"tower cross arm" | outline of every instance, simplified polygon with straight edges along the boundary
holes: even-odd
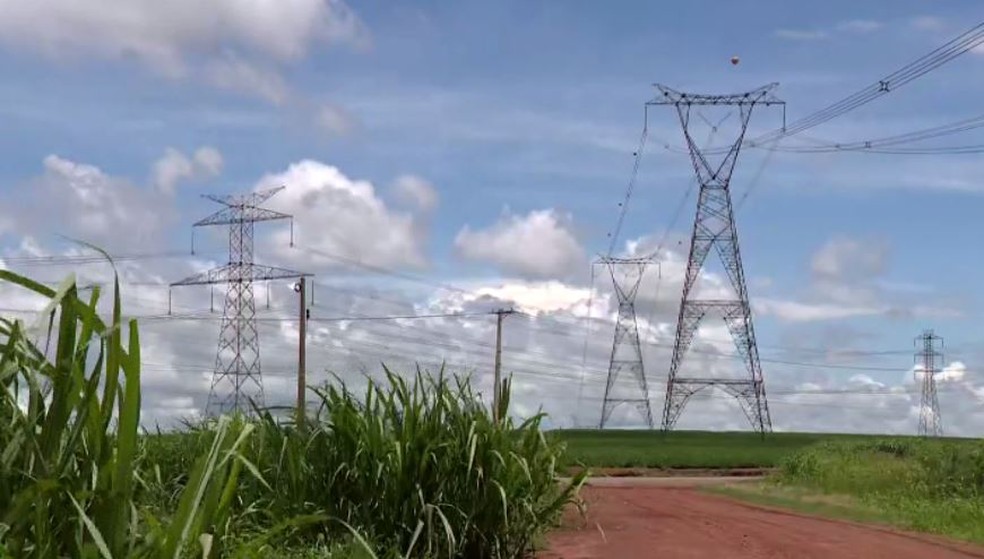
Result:
[[[285,185],[273,188],[254,192],[247,194],[230,194],[226,195],[204,194],[202,197],[227,206],[232,207],[255,206],[261,204],[272,197],[276,194],[285,189]]]
[[[261,281],[292,278],[308,277],[312,274],[279,267],[253,264],[239,263],[220,266],[188,277],[170,284],[171,287],[178,286],[199,285],[229,283],[240,281]]]
[[[252,206],[238,207],[232,206],[218,211],[194,223],[193,226],[225,225],[239,223],[245,221],[268,221],[282,219],[290,219],[292,215],[281,212]]]
[[[703,94],[682,92],[661,84],[654,84],[661,93],[646,105],[750,105],[754,104],[765,105],[777,105],[786,103],[773,94],[773,90],[779,85],[775,82],[746,92],[729,94]]]

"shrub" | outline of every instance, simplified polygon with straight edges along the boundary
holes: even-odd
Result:
[[[496,423],[465,381],[447,379],[442,371],[434,378],[418,370],[411,383],[387,369],[385,385],[370,380],[360,399],[342,385],[327,385],[316,390],[320,403],[319,413],[300,427],[279,425],[268,414],[249,452],[273,491],[249,482],[265,513],[282,516],[318,513],[333,518],[319,528],[337,537],[351,530],[363,535],[379,550],[396,549],[411,557],[520,557],[529,550],[536,536],[558,517],[564,505],[571,501],[584,478],[583,474],[561,489],[556,473],[563,446],[546,440],[540,430],[541,414],[516,425],[510,417]],[[508,404],[508,380],[503,390],[503,410]]]

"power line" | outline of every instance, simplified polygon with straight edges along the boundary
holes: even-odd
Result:
[[[753,139],[751,143],[758,144],[781,137],[789,137],[803,132],[847,113],[873,100],[897,89],[926,74],[959,56],[979,46],[984,40],[984,21],[914,61],[885,76],[868,86],[850,95],[784,127]]]
[[[637,177],[648,135],[648,105],[644,105],[644,124],[640,139],[638,148],[634,154],[634,160],[633,167],[623,201],[619,203],[619,213],[615,228],[609,236],[611,237],[607,254],[607,256],[611,257],[615,249],[627,211],[629,202],[635,187]]]
[[[744,141],[749,147],[759,147],[777,140],[797,135],[852,111],[921,77],[981,45],[984,41],[984,22],[981,22],[935,49],[861,89],[804,117]],[[933,153],[925,151],[879,151],[872,149],[870,153]],[[728,152],[728,148],[707,149],[706,154],[723,154]],[[663,144],[666,149],[679,153],[686,153],[686,150],[671,147],[668,142]],[[965,153],[978,153],[984,150],[981,146],[964,146],[972,150]],[[952,151],[946,151],[942,153],[955,153]]]
[[[319,317],[313,316],[306,319],[310,322],[344,322],[367,321],[402,320],[438,318],[462,318],[482,316],[488,316],[495,313],[485,312],[455,312],[451,313],[416,314],[400,315],[368,316],[356,316]],[[137,318],[148,320],[199,321],[220,321],[224,318],[219,316],[180,315],[149,315]],[[253,320],[259,322],[297,322],[299,317],[257,317]]]
[[[99,254],[82,254],[78,255],[59,255],[0,257],[0,261],[7,265],[35,266],[40,265],[74,265],[96,263],[108,263],[106,257]],[[113,262],[121,262],[143,260],[187,257],[188,253],[184,251],[164,251],[160,252],[134,253],[109,255]]]
[[[766,148],[770,151],[780,151],[792,153],[825,153],[849,151],[876,153],[895,153],[897,150],[883,149],[889,146],[895,146],[927,140],[976,129],[984,127],[984,114],[949,123],[879,138],[841,142],[835,142],[825,141],[813,146],[791,146]],[[963,146],[914,148],[900,151],[904,153],[954,153],[966,150],[979,150],[984,146],[978,145]]]

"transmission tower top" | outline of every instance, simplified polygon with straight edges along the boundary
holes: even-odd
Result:
[[[785,102],[774,95],[773,90],[779,86],[778,82],[774,82],[747,92],[730,94],[702,94],[681,92],[661,84],[654,84],[662,94],[646,104],[648,105],[785,105]]]

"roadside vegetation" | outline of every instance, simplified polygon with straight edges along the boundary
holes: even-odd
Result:
[[[316,389],[318,409],[299,424],[286,424],[261,410],[257,418],[225,417],[172,434],[144,434],[140,428],[140,341],[137,321],[123,322],[118,282],[114,287],[110,319],[99,316],[99,288],[83,298],[69,279],[56,290],[1,269],[0,280],[48,298],[43,332],[30,331],[22,321],[0,318],[0,557],[162,558],[189,557],[467,557],[476,559],[525,556],[575,496],[584,476],[559,485],[557,477],[564,446],[540,432],[541,415],[517,423],[508,418],[509,384],[505,381],[498,423],[465,382],[438,372],[432,376],[418,370],[409,380],[389,370],[383,383],[370,382],[356,394],[337,381]]]
[[[825,440],[865,440],[873,437],[864,435],[836,435],[812,433],[770,433],[764,439],[755,432],[722,432],[672,431],[665,434],[657,430],[557,430],[549,432],[551,437],[566,444],[567,448],[565,466],[577,466],[621,468],[765,468],[778,467],[784,459],[809,446]]]
[[[807,512],[855,520],[875,521],[902,528],[984,543],[984,440],[938,440],[907,437],[848,441],[828,441],[802,450],[784,460],[779,471],[766,484],[738,485],[722,490],[728,494],[762,503],[789,507]]]

